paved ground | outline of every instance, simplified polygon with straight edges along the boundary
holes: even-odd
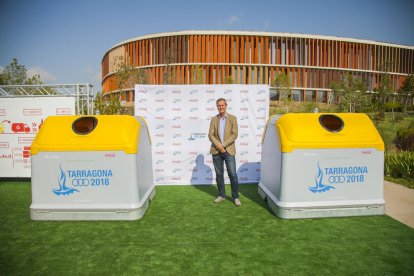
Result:
[[[386,204],[385,207],[385,213],[395,219],[413,228],[414,228],[414,189],[407,188],[407,187],[390,182],[384,180],[384,196]]]

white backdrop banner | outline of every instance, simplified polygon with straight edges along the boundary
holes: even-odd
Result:
[[[23,98],[0,98],[0,177],[31,177],[31,170],[30,147],[39,129],[46,118],[51,115],[74,115],[75,111],[75,97],[25,97]]]
[[[141,116],[147,121],[152,141],[154,180],[156,185],[166,185],[170,184],[179,185],[215,184],[215,173],[211,155],[209,151],[211,143],[208,138],[209,127],[211,118],[217,114],[216,103],[217,98],[225,98],[228,103],[227,112],[238,117],[238,138],[236,142],[236,159],[237,171],[240,183],[259,182],[260,176],[261,138],[269,115],[269,87],[265,85],[135,85],[135,115]],[[226,173],[225,182],[230,183]]]

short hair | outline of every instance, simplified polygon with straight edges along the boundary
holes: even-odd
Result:
[[[227,105],[226,99],[222,98],[220,98],[216,100],[216,105],[218,105],[218,102],[223,101],[225,102],[225,105]]]

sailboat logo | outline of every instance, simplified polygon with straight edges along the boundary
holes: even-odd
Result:
[[[314,193],[319,193],[328,191],[331,189],[335,189],[335,187],[321,183],[323,182],[323,171],[320,167],[318,162],[318,170],[317,175],[315,178],[315,186],[309,187],[309,190]]]
[[[69,195],[75,192],[79,192],[78,190],[74,188],[70,188],[65,185],[66,183],[66,174],[65,174],[60,165],[60,176],[58,180],[59,185],[59,189],[52,189],[53,192],[57,195]]]

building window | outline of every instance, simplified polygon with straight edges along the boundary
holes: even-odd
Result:
[[[327,100],[327,92],[325,91],[318,91],[317,96],[317,101],[320,102],[326,102]]]
[[[293,100],[295,101],[302,102],[303,100],[303,91],[299,90],[293,90]]]
[[[313,90],[307,90],[305,93],[305,100],[308,101],[315,101],[315,91]]]

